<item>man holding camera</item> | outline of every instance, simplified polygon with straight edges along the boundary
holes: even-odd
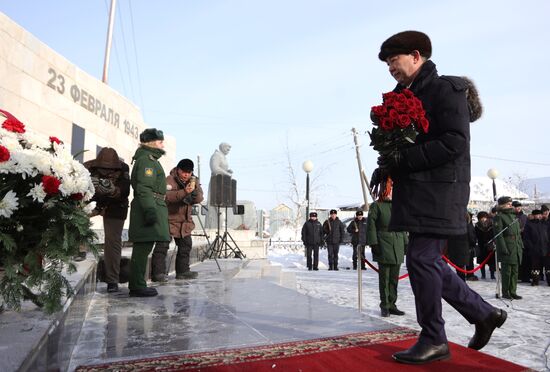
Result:
[[[176,279],[193,279],[197,277],[198,273],[190,270],[190,254],[192,247],[192,241],[191,234],[195,226],[192,217],[192,206],[201,202],[204,198],[202,189],[197,178],[193,175],[194,165],[193,161],[189,159],[182,159],[166,178],[167,188],[166,197],[166,201],[168,209],[168,218],[170,234],[175,240],[177,251],[175,267],[176,269]],[[166,281],[166,257],[169,246],[169,242],[157,242],[152,255],[152,281],[162,282]]]
[[[117,153],[113,148],[105,147],[98,153],[97,158],[84,163],[85,167],[89,170],[95,191],[92,201],[96,201],[96,207],[91,216],[102,215],[105,236],[104,247],[105,280],[108,292],[117,292],[119,280],[122,242],[121,236],[125,219],[127,218],[128,207],[129,203],[128,198],[130,190],[130,183],[129,166],[120,159]]]

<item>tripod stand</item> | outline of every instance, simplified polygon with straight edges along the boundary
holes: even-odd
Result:
[[[240,258],[238,259],[246,258],[246,256],[240,249],[231,235],[227,230],[227,206],[225,206],[225,226],[224,230],[223,235],[220,235],[220,216],[221,214],[219,205],[217,205],[217,227],[216,238],[212,243],[209,248],[205,253],[203,260],[207,258],[229,258],[230,255],[233,254],[235,258]]]

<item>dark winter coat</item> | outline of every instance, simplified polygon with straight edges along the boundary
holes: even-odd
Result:
[[[475,251],[476,242],[475,229],[472,223],[468,223],[467,226],[468,233],[460,235],[449,236],[447,243],[447,257],[456,265],[462,267],[466,266],[470,261],[470,257],[473,251]]]
[[[367,218],[358,219],[357,217],[352,221],[350,222],[347,228],[347,232],[351,234],[351,241],[352,245],[360,245],[365,246],[367,243]]]
[[[323,244],[323,228],[321,224],[318,220],[314,220],[310,219],[304,223],[301,234],[301,239],[305,246],[319,246]]]
[[[388,231],[388,226],[390,222],[392,207],[392,201],[385,201],[381,202],[375,202],[370,205],[367,220],[367,244],[372,246],[373,260],[382,264],[402,264],[404,260],[405,248],[408,242],[407,234],[403,232],[396,232]]]
[[[100,151],[95,159],[85,162],[84,165],[89,171],[91,176],[101,180],[102,178],[110,181],[114,187],[114,191],[107,194],[102,193],[101,190],[97,190],[91,200],[96,202],[96,210],[103,216],[109,218],[124,220],[126,219],[129,205],[130,181],[129,166],[119,159],[118,155],[114,149],[106,147]]]
[[[484,225],[479,222],[475,223],[475,230],[478,246],[479,247],[478,262],[481,262],[486,259],[488,254],[494,249],[494,243],[489,246],[487,244],[494,236],[492,223],[490,222]]]
[[[525,249],[530,257],[539,257],[546,256],[549,250],[548,247],[549,241],[547,224],[540,220],[535,219],[527,222],[525,226],[524,232],[524,236],[523,241],[524,241]]]
[[[133,242],[146,242],[171,241],[168,224],[168,212],[165,200],[166,188],[166,176],[161,165],[158,160],[164,153],[163,150],[145,146],[141,146],[136,150],[133,160],[134,162],[131,177],[131,183],[134,193],[134,198],[131,203],[129,231],[129,240]]]
[[[401,151],[402,161],[399,168],[392,170],[393,186],[393,207],[390,227],[391,231],[404,231],[445,235],[458,235],[466,233],[466,222],[464,218],[469,197],[470,167],[470,116],[466,96],[466,82],[459,78],[439,77],[434,63],[428,60],[422,66],[410,89],[422,102],[429,124],[428,134],[419,133],[415,144]],[[394,91],[401,91],[404,87],[398,85]]]
[[[326,220],[323,224],[323,229],[325,236],[325,240],[327,244],[340,244],[343,242],[345,226],[337,216],[334,220],[330,218]]]
[[[521,262],[523,250],[523,244],[521,236],[519,221],[516,217],[513,208],[508,209],[499,210],[493,221],[494,233],[496,235],[503,231],[496,239],[496,245],[497,249],[498,261],[507,264],[519,265]]]
[[[203,191],[197,178],[195,182],[195,190],[189,194],[184,190],[187,184],[180,179],[177,174],[177,166],[171,170],[170,175],[165,178],[169,189],[166,193],[166,201],[168,209],[168,215],[170,234],[172,237],[179,238],[190,236],[195,226],[192,217],[192,208],[194,204],[197,204],[204,200]]]

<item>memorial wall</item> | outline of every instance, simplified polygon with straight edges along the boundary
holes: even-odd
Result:
[[[139,133],[148,127],[154,127],[154,124],[145,124],[138,107],[116,91],[96,78],[83,71],[14,22],[4,14],[0,12],[0,108],[10,112],[24,123],[26,127],[48,136],[54,136],[60,139],[81,162],[95,158],[98,151],[103,147],[114,147],[122,158],[129,164],[139,142]],[[167,135],[165,141],[167,155],[160,159],[165,170],[171,169],[175,163],[176,138]]]

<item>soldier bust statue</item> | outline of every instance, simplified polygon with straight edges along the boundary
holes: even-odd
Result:
[[[229,169],[226,157],[230,150],[232,146],[227,143],[223,142],[219,146],[219,150],[215,150],[213,154],[210,159],[210,163],[211,175],[214,176],[219,174],[231,177],[234,172],[230,169]]]

